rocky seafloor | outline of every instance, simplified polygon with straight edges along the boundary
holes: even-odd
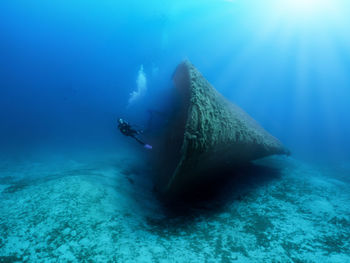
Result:
[[[112,156],[103,161],[80,161],[72,160],[36,162],[23,162],[3,161],[0,165],[0,262],[202,262],[350,262],[350,179],[347,168],[334,170],[310,166],[290,158],[274,157],[263,160],[254,166],[246,177],[226,186],[221,192],[204,201],[192,204],[183,210],[166,207],[158,201],[149,180],[149,171],[144,171],[138,160],[120,156]]]

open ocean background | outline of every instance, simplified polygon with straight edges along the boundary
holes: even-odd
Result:
[[[46,1],[2,0],[0,7],[0,262],[272,262],[350,262],[350,30],[350,2],[346,0],[309,0],[310,6],[297,7],[292,0],[226,0],[129,1],[57,0]],[[169,91],[173,88],[172,75],[177,65],[188,58],[219,92],[242,108],[292,151],[291,158],[273,157],[266,162],[275,170],[249,171],[249,179],[224,192],[240,192],[239,196],[208,201],[210,208],[198,209],[186,216],[165,212],[152,193],[152,186],[148,179],[152,171],[145,161],[150,153],[132,140],[123,136],[117,129],[117,118],[122,117],[134,124],[146,127],[149,109],[161,109],[167,106]],[[241,184],[250,186],[241,194]]]

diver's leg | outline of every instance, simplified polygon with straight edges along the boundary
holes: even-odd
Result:
[[[144,146],[146,143],[145,143],[135,136],[132,136],[135,140]]]
[[[132,136],[135,140],[141,144],[146,148],[148,149],[152,149],[152,146],[148,144],[145,143],[135,136]]]

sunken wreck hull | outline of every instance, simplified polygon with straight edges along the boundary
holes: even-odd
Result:
[[[223,97],[202,75],[188,60],[178,66],[173,77],[177,98],[176,109],[164,133],[158,158],[158,173],[156,181],[157,189],[166,196],[175,197],[189,191],[204,183],[213,182],[220,179],[222,171],[246,164],[253,160],[276,154],[285,154],[289,155],[289,151],[284,147],[280,141],[265,130],[251,117],[240,108]]]

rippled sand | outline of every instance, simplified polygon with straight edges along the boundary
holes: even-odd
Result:
[[[152,169],[145,170],[138,160],[122,156],[108,156],[105,161],[66,160],[38,162],[3,162],[0,167],[0,262],[199,262],[350,262],[350,184],[345,172],[327,170],[307,165],[290,158],[270,158],[255,164],[254,172],[237,182],[226,185],[220,194],[215,195],[205,201],[198,202],[179,209],[165,208],[156,198],[149,178]]]

